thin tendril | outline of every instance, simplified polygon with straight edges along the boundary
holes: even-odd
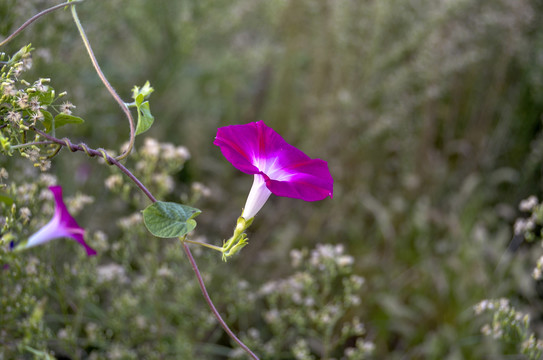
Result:
[[[73,18],[92,63],[99,77],[109,92],[122,109],[129,121],[130,133],[129,143],[127,149],[115,159],[122,160],[128,156],[133,148],[135,139],[135,129],[134,120],[130,111],[123,100],[120,97],[104,75],[98,63],[85,32],[79,19],[77,14],[75,5],[71,5],[71,9]]]
[[[75,3],[79,3],[84,0],[74,0],[70,1],[56,5],[40,12],[29,19],[14,32],[1,42],[0,43],[0,47],[4,45],[15,37],[27,27],[32,23],[37,20],[41,17],[51,12],[69,5]]]

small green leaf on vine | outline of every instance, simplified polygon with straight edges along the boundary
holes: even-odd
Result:
[[[61,113],[55,116],[55,125],[57,128],[64,125],[69,124],[80,124],[85,122],[82,118],[75,116],[63,113]]]
[[[51,132],[53,124],[53,117],[51,113],[47,111],[43,110],[41,110],[41,112],[43,116],[43,123],[45,127],[45,131],[48,133]]]
[[[148,80],[142,88],[135,86],[133,89],[133,96],[138,113],[138,117],[136,129],[136,136],[148,130],[152,125],[154,121],[154,117],[151,113],[150,108],[149,101],[144,101],[154,90],[150,85]]]
[[[14,203],[14,201],[13,199],[9,197],[4,195],[0,195],[0,201],[9,207],[10,206]]]
[[[85,121],[81,118],[76,116],[70,115],[64,113],[60,113],[54,117],[54,124],[56,128],[69,124],[80,124]],[[53,122],[53,118],[50,113],[46,111],[42,111],[44,118],[43,122],[45,127],[46,132],[48,133],[52,130]]]
[[[143,217],[145,225],[150,232],[155,236],[163,238],[171,238],[184,236],[193,230],[196,226],[196,221],[193,219],[202,212],[198,209],[171,202],[161,202],[159,201],[152,204],[143,211]]]

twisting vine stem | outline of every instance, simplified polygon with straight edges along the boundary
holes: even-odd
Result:
[[[102,157],[108,165],[114,165],[120,169],[125,174],[137,185],[152,202],[157,202],[156,198],[151,193],[136,176],[115,158],[108,154],[106,150],[102,148],[93,149],[88,147],[86,144],[82,143],[78,144],[74,144],[67,138],[59,139],[44,132],[32,126],[30,129],[34,131],[46,139],[63,147],[67,147],[72,152],[80,151],[86,153],[90,157]]]
[[[71,8],[72,16],[79,31],[81,37],[95,70],[108,91],[122,109],[129,121],[130,135],[128,146],[126,150],[115,159],[120,160],[125,158],[129,155],[133,148],[135,140],[135,129],[134,120],[130,111],[124,101],[120,97],[104,75],[98,63],[86,34],[78,17],[75,4]]]

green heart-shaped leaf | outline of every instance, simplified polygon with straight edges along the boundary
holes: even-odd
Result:
[[[202,212],[198,209],[171,202],[155,202],[143,210],[143,217],[145,225],[150,232],[155,236],[163,238],[167,238],[180,237],[185,235],[192,231],[196,226],[196,222],[193,218],[197,216]]]

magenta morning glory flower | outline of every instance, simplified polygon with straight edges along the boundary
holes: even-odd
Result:
[[[254,175],[254,181],[242,214],[246,220],[252,219],[262,207],[272,193],[281,196],[301,199],[307,201],[314,201],[321,200],[333,194],[333,181],[327,163],[319,159],[312,159],[297,148],[289,144],[276,132],[261,121],[241,125],[234,125],[222,127],[218,129],[214,144],[219,146],[223,154],[232,165],[242,172]]]
[[[62,192],[62,188],[59,186],[53,186],[49,187],[54,196],[55,209],[53,218],[44,226],[29,238],[24,248],[28,248],[45,243],[57,238],[67,237],[76,241],[85,248],[88,256],[96,255],[96,251],[87,245],[84,239],[85,230],[79,226],[74,218],[69,213],[63,201]]]

